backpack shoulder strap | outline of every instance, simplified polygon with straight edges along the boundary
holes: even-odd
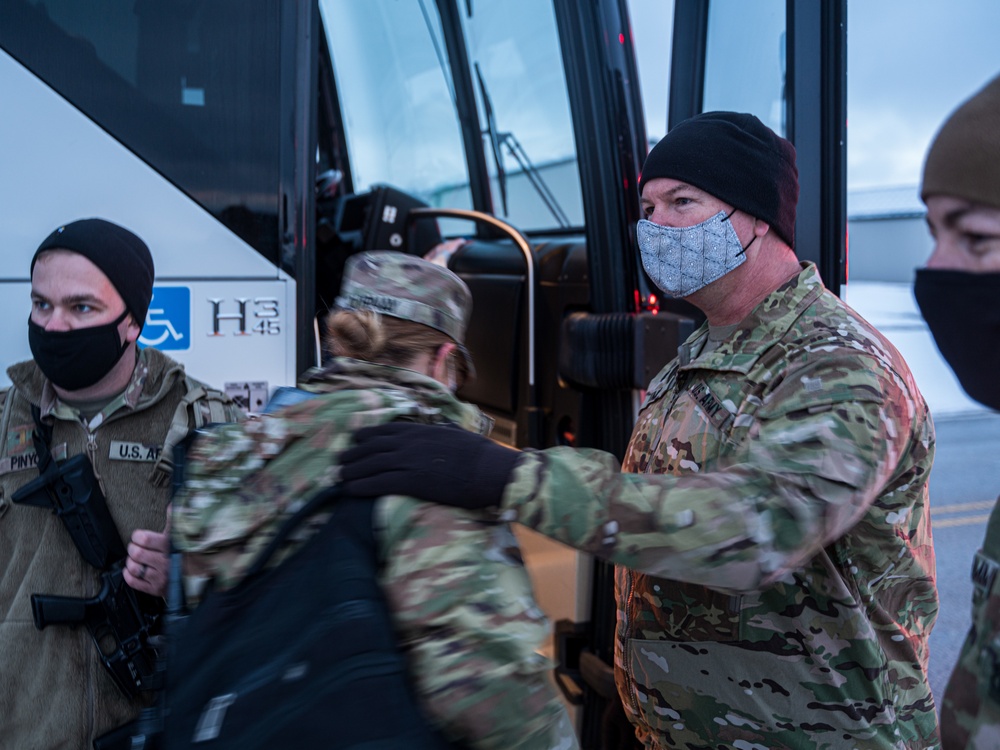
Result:
[[[166,486],[172,473],[174,464],[174,450],[191,432],[207,425],[234,421],[235,411],[231,400],[224,392],[210,388],[184,373],[185,393],[177,405],[158,460],[153,469],[153,485],[158,486]]]
[[[341,493],[339,485],[321,490],[316,494],[280,526],[266,548],[260,552],[253,564],[248,570],[244,579],[248,580],[263,569],[267,563],[288,537],[300,524],[322,507],[337,500]]]
[[[207,386],[192,378],[185,373],[184,377],[185,389],[185,395],[178,409],[183,406],[185,411],[190,410],[191,420],[190,429],[197,429],[208,424],[229,422],[234,421],[232,416],[234,407],[232,399],[222,391]],[[178,418],[175,414],[175,424]]]

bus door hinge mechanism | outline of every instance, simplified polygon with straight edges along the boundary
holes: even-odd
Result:
[[[651,380],[666,364],[677,356],[678,348],[695,329],[694,321],[690,318],[670,312],[642,313],[573,313],[563,320],[560,339],[559,374],[563,381],[573,386],[611,390],[645,389]]]

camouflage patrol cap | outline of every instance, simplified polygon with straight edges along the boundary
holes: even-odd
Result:
[[[415,256],[393,251],[374,251],[353,255],[347,261],[340,293],[335,303],[336,308],[347,310],[366,310],[422,324],[442,332],[459,344],[463,344],[472,304],[471,294],[465,283],[455,274],[443,267]]]

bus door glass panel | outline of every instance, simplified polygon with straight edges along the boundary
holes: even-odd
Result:
[[[1,0],[0,5],[0,45],[42,80],[273,262],[278,262],[278,207],[280,124],[279,0],[220,0],[192,3],[169,0]]]
[[[787,132],[785,79],[786,67],[786,23],[785,0],[711,0],[709,7],[703,105],[703,111],[725,110],[752,113],[776,132],[784,136]]]
[[[666,134],[670,66],[671,61],[674,7],[673,3],[662,0],[628,0],[627,4],[639,78],[648,143],[650,148]]]
[[[397,0],[321,0],[320,9],[332,57],[355,193],[363,192],[376,184],[389,184],[435,207],[472,208],[469,181],[450,70],[439,17],[432,0],[402,3]]]
[[[552,3],[535,0],[475,0],[459,4],[477,99],[491,179],[491,189],[496,213],[524,231],[582,227],[584,223],[579,171],[565,73]]]

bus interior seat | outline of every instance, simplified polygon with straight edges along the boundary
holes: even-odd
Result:
[[[411,209],[427,207],[422,201],[389,185],[378,185],[366,192],[339,196],[317,195],[316,312],[318,316],[330,309],[340,289],[344,265],[349,256],[362,251],[383,250],[396,250],[422,255],[441,242],[442,238],[437,222],[432,219],[421,220],[408,227],[408,214]],[[322,191],[325,183],[319,182],[317,189]]]
[[[541,408],[547,416],[540,436],[547,445],[559,442],[560,426],[574,422],[579,406],[579,392],[564,387],[558,381],[558,357],[561,319],[570,311],[587,309],[589,292],[585,242],[581,238],[546,239],[533,247],[537,264],[535,304],[535,403],[530,403],[527,373],[527,305],[525,261],[521,251],[509,240],[472,241],[455,253],[449,265],[470,287],[474,302],[467,338],[467,345],[476,364],[477,379],[462,388],[460,396],[477,404],[494,416],[502,417],[517,424],[517,445],[527,445],[529,412]]]
[[[476,378],[463,387],[461,397],[514,418],[517,410],[524,323],[522,308],[526,275],[524,255],[509,241],[471,241],[456,252],[448,266],[468,284],[473,298],[473,307],[466,336],[466,345],[472,355],[476,369]]]

